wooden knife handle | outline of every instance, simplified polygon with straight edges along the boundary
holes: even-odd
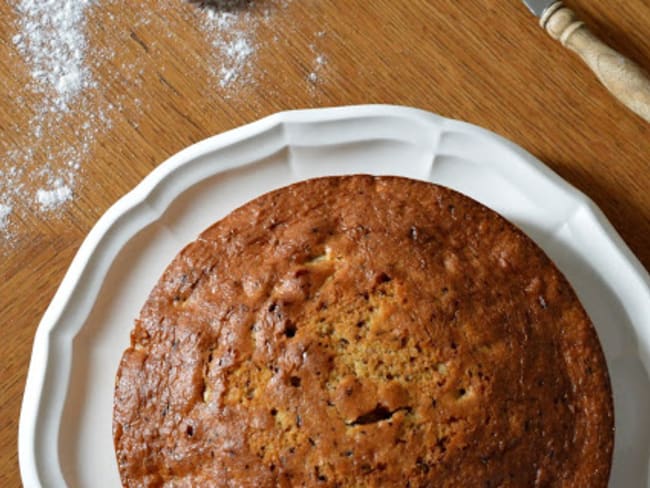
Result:
[[[591,32],[572,10],[564,6],[562,2],[558,1],[548,8],[540,20],[540,24],[554,39],[558,40],[566,47],[577,53],[594,72],[607,89],[621,102],[644,119],[650,123],[650,79],[647,73],[637,64],[606,45]]]

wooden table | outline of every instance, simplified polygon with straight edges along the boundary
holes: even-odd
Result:
[[[599,205],[647,269],[650,265],[650,126],[615,102],[581,62],[538,28],[536,21],[518,1],[475,0],[271,1],[260,0],[247,16],[258,21],[243,31],[255,49],[241,80],[221,87],[223,53],[212,45],[215,38],[204,31],[205,14],[180,1],[100,2],[87,13],[88,65],[96,86],[83,95],[83,107],[74,107],[37,142],[30,120],[42,104],[42,98],[29,87],[31,70],[12,42],[20,16],[14,1],[0,3],[0,130],[0,171],[19,164],[27,168],[22,196],[14,197],[8,237],[0,238],[0,307],[2,328],[0,382],[0,486],[20,486],[16,442],[20,405],[35,329],[82,240],[103,212],[167,157],[198,140],[284,109],[366,103],[405,104],[474,123],[502,134],[541,158],[557,173],[591,197]],[[608,9],[610,3],[576,0],[569,2],[605,41],[650,69],[650,11],[645,0],[628,0]],[[34,176],[51,154],[50,168],[61,170],[68,160],[66,148],[80,146],[80,140],[88,146],[77,151],[81,168],[75,171],[74,198],[57,211],[44,212],[33,201],[39,183]],[[34,156],[20,160],[15,153],[34,147]],[[89,121],[91,135],[83,135],[83,123]],[[103,121],[91,116],[103,111]]]

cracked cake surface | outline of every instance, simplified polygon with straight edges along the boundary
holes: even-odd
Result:
[[[308,180],[259,197],[210,227],[173,260],[144,304],[119,367],[115,386],[113,430],[117,461],[124,487],[272,487],[276,486],[403,487],[607,487],[613,446],[613,405],[607,370],[596,332],[570,286],[546,255],[525,235],[493,211],[464,196],[440,186],[397,177],[346,176]]]

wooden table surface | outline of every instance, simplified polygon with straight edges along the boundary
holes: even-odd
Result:
[[[257,1],[253,8],[244,6],[237,18],[247,17],[239,27],[255,50],[237,81],[221,86],[224,51],[214,46],[220,32],[206,32],[206,14],[180,1],[98,2],[86,12],[87,62],[94,84],[54,123],[48,122],[39,138],[34,134],[34,119],[43,103],[43,95],[34,91],[30,77],[33,67],[15,45],[21,18],[17,0],[0,2],[0,171],[19,165],[25,168],[20,195],[11,197],[13,209],[0,240],[0,306],[2,333],[0,344],[0,487],[20,486],[16,428],[35,329],[82,240],[105,210],[166,158],[193,142],[284,109],[382,102],[414,106],[486,127],[514,141],[546,162],[553,170],[595,200],[646,268],[650,268],[650,126],[615,102],[579,60],[546,35],[521,3],[490,0],[395,0]],[[650,69],[650,11],[646,0],[630,0],[616,3],[575,0],[568,2],[609,44]],[[73,198],[59,209],[43,212],[35,202],[39,167],[61,172],[69,160],[71,146],[81,166],[74,174]]]

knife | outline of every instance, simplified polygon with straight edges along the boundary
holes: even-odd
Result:
[[[644,119],[650,123],[650,79],[645,71],[637,64],[606,45],[591,32],[572,10],[564,6],[563,2],[554,0],[523,0],[525,5],[530,9],[533,14],[540,18],[540,25],[555,39],[559,41],[566,47],[578,54],[592,70],[607,89],[621,102]]]

